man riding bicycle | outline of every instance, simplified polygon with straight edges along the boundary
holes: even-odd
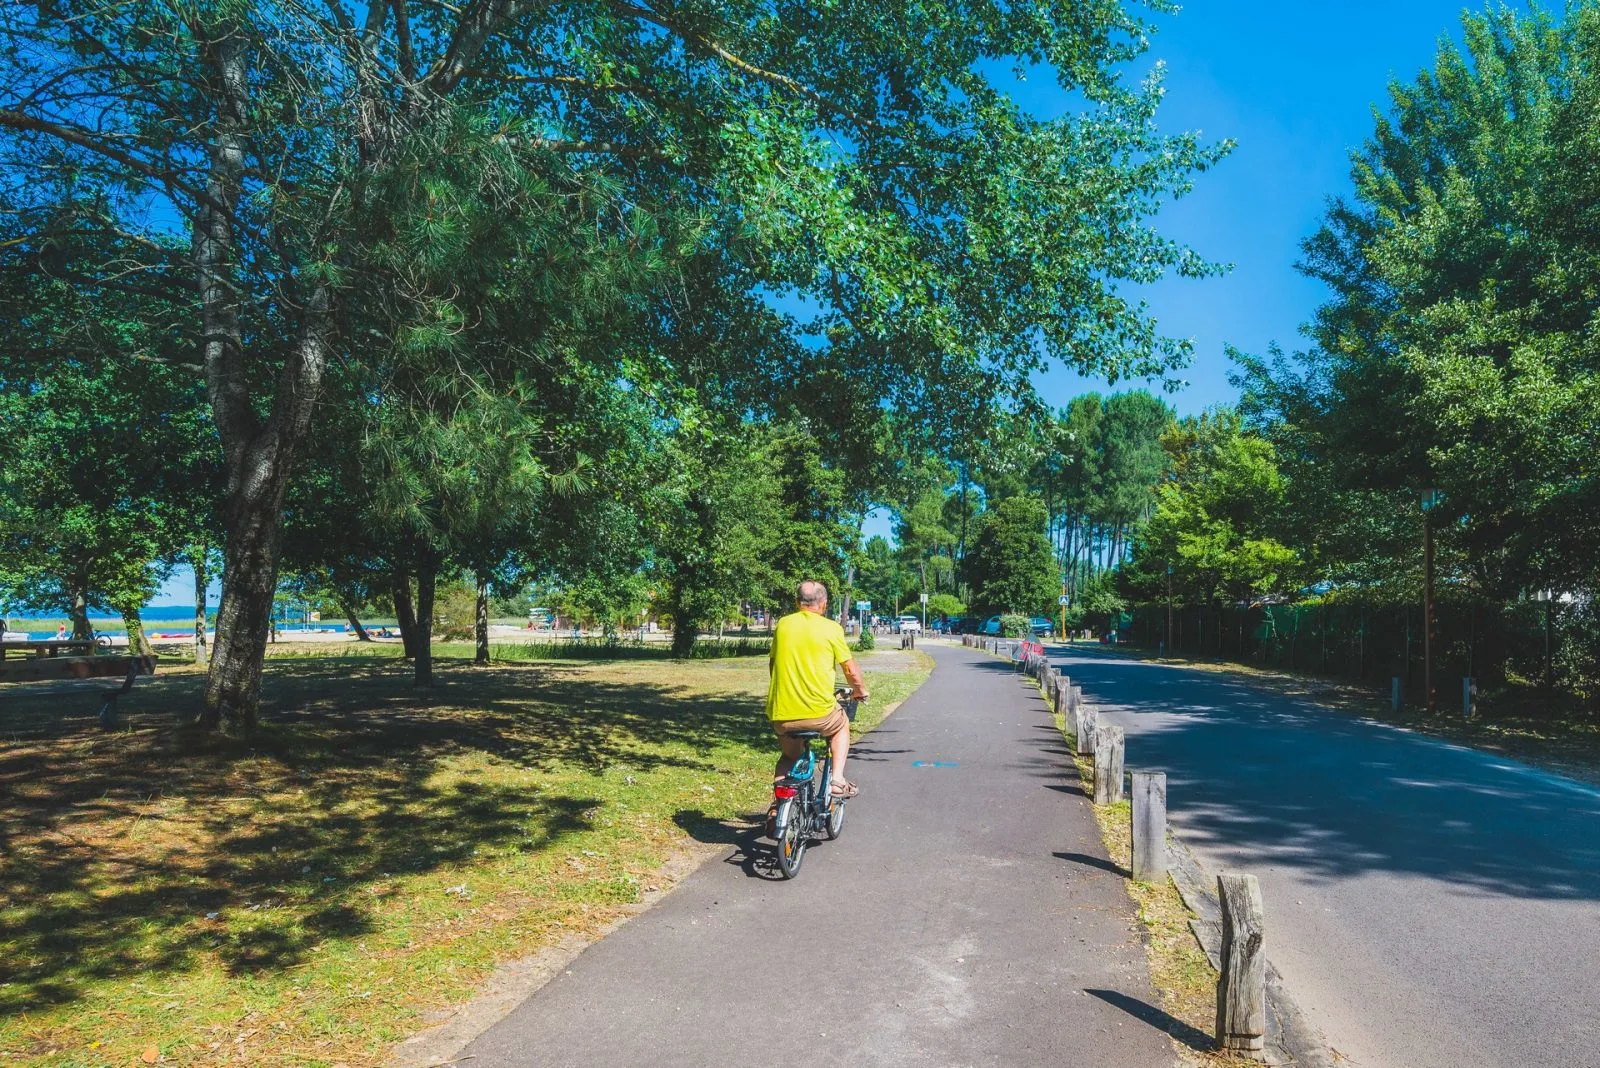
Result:
[[[850,743],[849,722],[834,692],[834,666],[842,667],[854,700],[865,701],[868,696],[859,667],[853,658],[841,626],[827,617],[828,593],[823,583],[806,579],[797,587],[797,611],[783,617],[775,628],[769,660],[770,678],[767,713],[783,750],[775,769],[775,779],[785,777],[805,751],[805,742],[792,736],[795,732],[816,731],[828,740],[832,758],[831,796],[844,798],[856,795],[858,788],[843,776]]]

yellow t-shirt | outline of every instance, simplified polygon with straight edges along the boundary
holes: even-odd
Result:
[[[835,621],[811,612],[797,611],[780,619],[776,627],[769,658],[770,676],[767,715],[773,722],[828,716],[834,706],[835,667],[853,659],[842,628]]]

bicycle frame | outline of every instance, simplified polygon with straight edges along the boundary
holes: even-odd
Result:
[[[810,831],[814,827],[819,810],[826,812],[825,806],[819,803],[820,794],[817,788],[818,755],[815,743],[827,744],[825,739],[814,739],[808,744],[802,757],[798,759],[787,775],[774,788],[775,797],[779,803],[775,821],[777,835],[780,841],[790,820],[797,817],[806,821],[805,830]],[[824,755],[821,763],[826,779],[831,768],[831,755]]]

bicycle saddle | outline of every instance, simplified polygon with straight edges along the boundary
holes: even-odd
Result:
[[[789,732],[788,737],[799,740],[809,740],[822,737],[821,732],[815,731],[800,731],[796,732]]]

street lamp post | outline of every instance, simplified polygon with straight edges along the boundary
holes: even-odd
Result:
[[[1424,535],[1424,586],[1423,609],[1424,683],[1426,712],[1432,716],[1437,711],[1434,672],[1435,561],[1433,529],[1430,512],[1439,504],[1441,494],[1436,489],[1424,489],[1421,495]]]

